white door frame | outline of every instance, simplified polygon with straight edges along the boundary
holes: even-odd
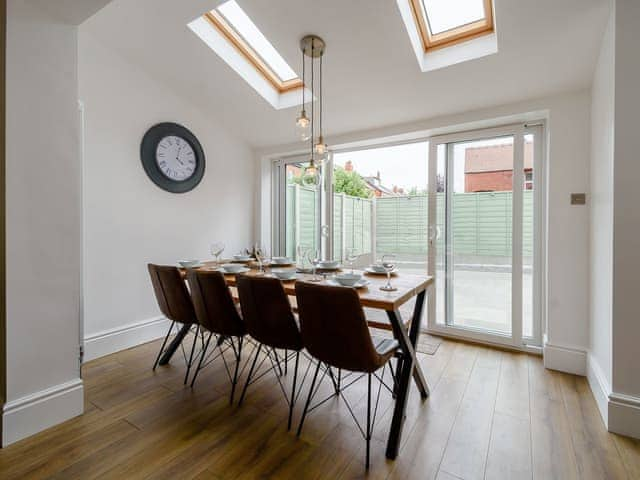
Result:
[[[544,311],[542,307],[545,274],[543,258],[544,252],[544,193],[546,184],[543,157],[543,129],[541,125],[529,127],[523,124],[516,124],[506,126],[430,137],[429,142],[429,232],[429,274],[435,277],[435,261],[437,254],[436,233],[437,191],[437,155],[438,145],[449,146],[454,143],[487,139],[504,136],[512,136],[514,140],[513,186],[524,186],[524,135],[534,133],[534,239],[533,338],[523,339],[522,324],[522,231],[523,188],[514,188],[512,206],[512,330],[511,335],[480,331],[451,324],[438,324],[436,320],[436,293],[433,287],[429,293],[427,331],[432,333],[460,337],[483,342],[505,345],[520,349],[540,346]],[[449,219],[452,190],[452,175],[446,175],[447,186],[446,191],[445,216]],[[450,280],[445,278],[446,294],[451,295]],[[447,152],[447,170],[451,164],[449,152]],[[451,251],[445,251],[445,255],[450,255]]]

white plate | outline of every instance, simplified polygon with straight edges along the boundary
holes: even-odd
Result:
[[[320,271],[335,271],[340,270],[341,266],[338,264],[337,266],[333,267],[325,267],[318,265],[317,270]],[[311,271],[311,268],[309,268],[309,271]]]
[[[192,265],[184,266],[182,264],[178,263],[178,267],[184,269],[189,269],[198,268],[203,266],[203,264],[202,262],[198,262]]]
[[[251,261],[252,259],[252,257],[251,256],[243,255],[233,255],[233,261],[236,262],[242,262],[242,263]]]
[[[326,281],[331,285],[335,286],[339,286],[349,288],[363,288],[369,285],[371,283],[366,279],[362,279],[355,283],[354,285],[350,286],[340,284],[339,282],[333,279],[330,279]]]
[[[375,270],[370,267],[367,267],[363,270],[367,273],[374,275],[379,275],[386,276],[386,272],[382,272]],[[397,273],[398,269],[396,268],[394,268],[391,272],[392,275],[396,273]]]
[[[248,272],[250,269],[246,267],[243,267],[243,268],[237,271],[232,272],[226,271],[226,270],[222,268],[218,268],[217,271],[221,272],[226,275],[234,275]]]

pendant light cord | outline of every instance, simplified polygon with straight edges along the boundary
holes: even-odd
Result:
[[[319,61],[320,65],[319,78],[319,130],[320,139],[323,135],[322,121],[323,121],[323,105],[322,82],[323,70],[322,65],[323,55],[320,55],[320,59]],[[324,138],[322,141],[324,142]]]
[[[302,48],[302,79],[303,83],[302,90],[302,109],[304,112],[305,108],[305,95],[306,83],[305,85],[306,80],[305,65],[306,65],[305,58],[304,48]]]
[[[315,48],[314,41],[312,38],[311,43],[311,91],[312,95],[311,102],[311,160],[313,163],[314,155],[314,125],[315,121],[314,112],[314,105],[315,101],[314,94],[315,96],[314,81],[314,52]]]

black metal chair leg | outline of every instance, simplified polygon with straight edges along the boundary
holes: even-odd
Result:
[[[301,433],[304,421],[306,417],[309,406],[314,392],[314,388],[320,368],[321,363],[322,362],[318,361],[316,369],[313,378],[309,391],[309,393],[305,405],[297,432],[297,436],[299,437]]]
[[[191,384],[190,386],[193,387],[198,374],[202,367],[203,362],[207,351],[209,346],[210,341],[213,334],[214,333],[209,333],[206,343],[203,348],[200,357],[196,370],[192,379]]]
[[[297,377],[298,372],[299,358],[300,352],[296,352],[296,357],[295,361],[293,382],[292,387],[291,398],[289,404],[289,410],[288,423],[287,430],[289,431],[291,428],[293,410],[295,402],[295,398]],[[286,362],[285,364],[285,372],[286,370]]]
[[[288,371],[288,351],[286,348],[284,351],[284,362],[285,366],[284,370],[284,374],[287,375]]]
[[[366,470],[370,469],[369,468],[370,462],[370,451],[371,429],[371,378],[372,374],[370,372],[368,375],[368,383],[367,406],[367,420],[366,443]]]
[[[273,352],[280,376],[283,376],[283,370],[282,370],[279,357],[275,349],[273,348],[272,347],[272,352]]]
[[[186,385],[188,380],[188,376],[193,362],[193,357],[197,340],[198,339],[199,329],[199,325],[196,326],[196,331],[194,335],[194,339],[192,344],[192,348],[190,354],[189,360],[187,364],[187,367],[183,384]]]
[[[232,381],[232,385],[230,399],[230,404],[232,404],[234,396],[237,383],[238,377],[239,366],[241,361],[241,356],[243,341],[243,337],[240,337],[239,340],[238,348],[236,356],[236,362],[233,380]]]
[[[174,325],[176,321],[172,321],[171,325],[165,337],[159,352],[153,366],[152,371],[153,369],[154,372],[158,365],[163,352]]]
[[[263,344],[259,344],[255,354],[254,359],[251,366],[242,392],[239,401],[238,406],[242,405],[244,399],[246,394],[247,389],[251,381],[258,358],[260,352]]]

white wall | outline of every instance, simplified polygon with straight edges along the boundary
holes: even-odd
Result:
[[[250,245],[253,238],[255,170],[252,153],[248,147],[234,136],[233,131],[215,111],[202,111],[163,85],[98,41],[91,35],[92,19],[79,27],[79,62],[80,96],[84,104],[84,223],[85,245],[84,317],[87,360],[164,334],[164,326],[158,323],[159,314],[146,269],[147,262],[175,264],[177,260],[187,258],[210,258],[208,245],[216,239],[227,243],[226,255]],[[204,148],[207,163],[204,178],[198,187],[186,194],[171,194],[156,187],[147,177],[141,165],[139,151],[141,138],[149,127],[161,121],[172,121],[185,125],[198,137]]]
[[[331,137],[326,140],[335,148],[359,146],[370,140],[397,141],[450,132],[546,118],[548,138],[548,255],[548,286],[547,339],[545,351],[545,363],[551,368],[582,374],[586,373],[586,354],[589,344],[588,290],[589,226],[588,206],[570,206],[571,192],[589,192],[590,114],[590,95],[588,91],[578,91],[541,99],[468,112],[411,123]],[[257,155],[261,160],[261,180],[262,190],[260,200],[261,217],[257,226],[263,241],[268,241],[271,234],[270,201],[270,178],[269,159],[283,154],[301,151],[299,144],[290,144],[258,151]]]
[[[3,407],[3,446],[82,412],[83,396],[78,364],[81,250],[81,169],[78,138],[76,28],[54,20],[25,0],[8,0],[7,5],[7,148],[6,152],[7,240],[7,297],[6,378],[7,402]]]
[[[640,260],[640,211],[638,199],[638,187],[640,179],[640,136],[638,132],[638,113],[640,109],[640,56],[637,49],[640,44],[640,3],[636,0],[618,0],[616,4],[615,21],[615,126],[614,196],[613,273],[612,388],[618,398],[614,403],[628,404],[634,408],[610,408],[610,420],[617,432],[631,434],[640,437],[640,382],[638,344],[640,340],[640,315],[638,307]],[[618,415],[618,410],[635,413]]]
[[[612,289],[613,227],[613,174],[614,152],[614,96],[615,14],[612,13],[604,35],[592,86],[591,127],[590,200],[590,346],[588,377],[606,423],[607,421],[607,397],[611,390],[612,371],[611,358]]]

